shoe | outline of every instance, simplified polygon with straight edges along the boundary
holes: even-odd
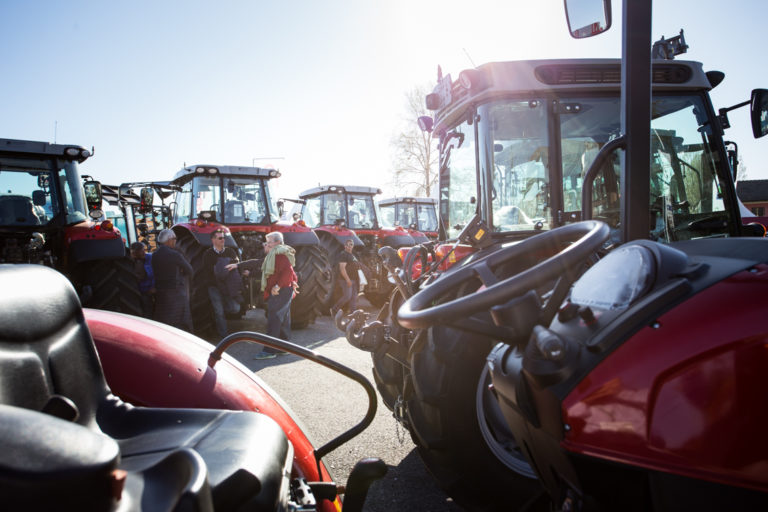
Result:
[[[261,360],[272,359],[277,357],[277,354],[269,352],[263,351],[260,352],[254,356],[254,360]]]

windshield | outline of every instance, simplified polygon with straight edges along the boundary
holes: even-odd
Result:
[[[518,101],[506,101],[491,103],[480,109],[481,122],[478,128],[487,139],[491,160],[493,225],[495,231],[516,231],[540,229],[551,229],[552,225],[552,215],[550,205],[550,192],[548,139],[546,102],[539,99]]]
[[[420,231],[437,231],[438,227],[435,207],[431,204],[425,204],[409,202],[405,203],[398,203],[385,206],[380,206],[380,210],[383,224],[389,226],[413,227]]]
[[[269,223],[271,219],[277,219],[276,208],[272,203],[266,181],[249,177],[216,177],[195,177],[194,190],[195,197],[194,210],[195,215],[201,211],[214,210],[218,219],[225,224],[262,224]],[[223,204],[219,201],[223,190]]]
[[[465,122],[454,129],[444,138],[441,144],[440,189],[440,200],[441,216],[448,239],[455,238],[477,211],[477,187],[475,142],[473,126]]]
[[[19,160],[1,159],[0,164],[0,226],[37,226],[49,224],[55,219],[66,224],[72,224],[86,220],[86,210],[77,165],[73,162],[58,162],[54,160]]]
[[[489,198],[494,232],[537,231],[580,220],[582,216],[582,192],[584,176],[601,147],[620,134],[620,99],[616,97],[585,97],[509,99],[487,103],[478,108],[477,136],[482,174],[491,184]],[[656,94],[653,99],[651,193],[649,208],[649,237],[655,240],[666,242],[702,237],[727,236],[735,221],[729,218],[721,193],[718,170],[723,167],[713,134],[705,97],[700,94]],[[465,123],[451,131],[441,154],[441,213],[447,221],[447,235],[453,238],[475,211],[476,182],[472,127]],[[615,152],[612,160],[596,172],[593,188],[591,217],[608,223],[618,238],[620,215],[620,152]],[[559,134],[559,144],[550,145],[552,134]]]
[[[376,228],[376,217],[374,207],[373,197],[369,195],[357,194],[348,194],[348,210],[349,218],[348,227],[351,229],[369,229]]]

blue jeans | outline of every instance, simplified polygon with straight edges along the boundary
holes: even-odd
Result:
[[[278,296],[270,294],[267,303],[267,335],[288,341],[290,339],[291,331],[290,306],[292,301],[293,291],[293,287],[284,287],[280,289]]]
[[[226,336],[228,332],[226,314],[234,314],[240,311],[240,304],[234,298],[222,294],[218,288],[214,286],[208,286],[208,294],[213,310],[217,333],[222,338]]]
[[[351,285],[347,285],[345,281],[341,280],[340,282],[342,289],[342,295],[333,306],[334,310],[342,308],[349,303],[349,313],[354,312],[357,308],[357,301],[359,290],[359,283],[354,280],[351,281]]]

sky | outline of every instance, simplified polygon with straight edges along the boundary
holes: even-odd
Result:
[[[273,197],[292,197],[319,184],[365,185],[383,188],[385,196],[397,192],[391,188],[392,139],[408,122],[405,95],[409,90],[435,81],[438,64],[455,78],[461,70],[492,61],[582,57],[621,57],[621,1],[613,0],[613,28],[600,36],[577,41],[568,35],[562,0],[453,1],[415,0],[250,0],[78,1],[0,0],[0,137],[74,144],[95,149],[95,155],[83,164],[80,171],[106,183],[168,180],[185,165],[202,164],[276,167],[283,173],[273,188]],[[655,0],[653,10],[653,39],[676,36],[682,27],[691,50],[681,58],[702,61],[705,69],[725,71],[726,79],[711,94],[716,109],[748,100],[752,88],[768,87],[768,68],[760,50],[766,7],[757,0]],[[746,107],[729,113],[732,126],[725,137],[738,143],[748,179],[768,179],[768,139],[753,140]]]

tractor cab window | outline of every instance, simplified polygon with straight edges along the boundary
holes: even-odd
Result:
[[[322,212],[322,217],[319,224],[326,225],[331,225],[336,223],[341,220],[346,223],[347,213],[345,197],[343,193],[329,193],[322,196],[323,201]]]
[[[309,227],[317,227],[322,225],[321,218],[322,220],[322,196],[315,196],[317,197],[308,198],[302,207],[301,217]]]
[[[550,203],[549,160],[549,145],[547,133],[547,107],[545,101],[538,99],[525,100],[501,101],[488,104],[481,109],[481,120],[478,126],[479,138],[488,144],[492,177],[492,199],[494,231],[527,231],[552,228],[552,209]]]
[[[192,219],[194,214],[192,210],[192,205],[193,201],[192,194],[193,182],[188,180],[182,187],[181,191],[177,192],[175,201],[176,203],[176,215],[175,222],[179,223],[188,222]]]
[[[379,205],[379,218],[382,225],[390,227],[398,225],[396,221],[396,204],[384,206]]]
[[[476,213],[478,192],[474,132],[474,127],[466,121],[451,131],[442,139],[440,153],[440,199],[441,216],[448,239],[455,238]]]
[[[723,200],[717,169],[727,167],[715,150],[713,142],[712,125],[707,116],[707,111],[701,98],[697,96],[678,96],[674,97],[654,97],[651,130],[652,137],[651,144],[652,149],[650,185],[651,193],[651,238],[660,241],[686,240],[695,238],[728,236],[729,227],[736,223],[736,219],[730,219]]]
[[[48,224],[55,218],[67,224],[72,224],[86,220],[85,201],[75,163],[65,162],[60,166],[53,162],[33,160],[18,163],[0,162],[0,226],[36,226]]]
[[[376,217],[374,208],[373,197],[369,195],[359,194],[354,194],[350,193],[347,196],[349,218],[348,227],[351,229],[371,229],[376,227]]]
[[[437,231],[438,227],[438,223],[435,209],[433,205],[421,204],[417,204],[417,209],[418,229],[421,231]]]
[[[222,220],[220,207],[221,193],[220,178],[218,177],[195,177],[193,189],[194,197],[194,204],[193,208],[195,216],[202,211],[212,211],[216,212],[216,219],[220,221]]]
[[[269,203],[267,199],[267,188],[263,180],[249,178],[225,177],[223,222],[227,224],[258,224],[267,223],[270,218],[267,214],[269,210],[273,219],[278,217],[267,207]]]
[[[402,203],[397,205],[396,222],[396,226],[411,227],[417,227],[418,215],[417,217],[416,206],[414,203]]]

